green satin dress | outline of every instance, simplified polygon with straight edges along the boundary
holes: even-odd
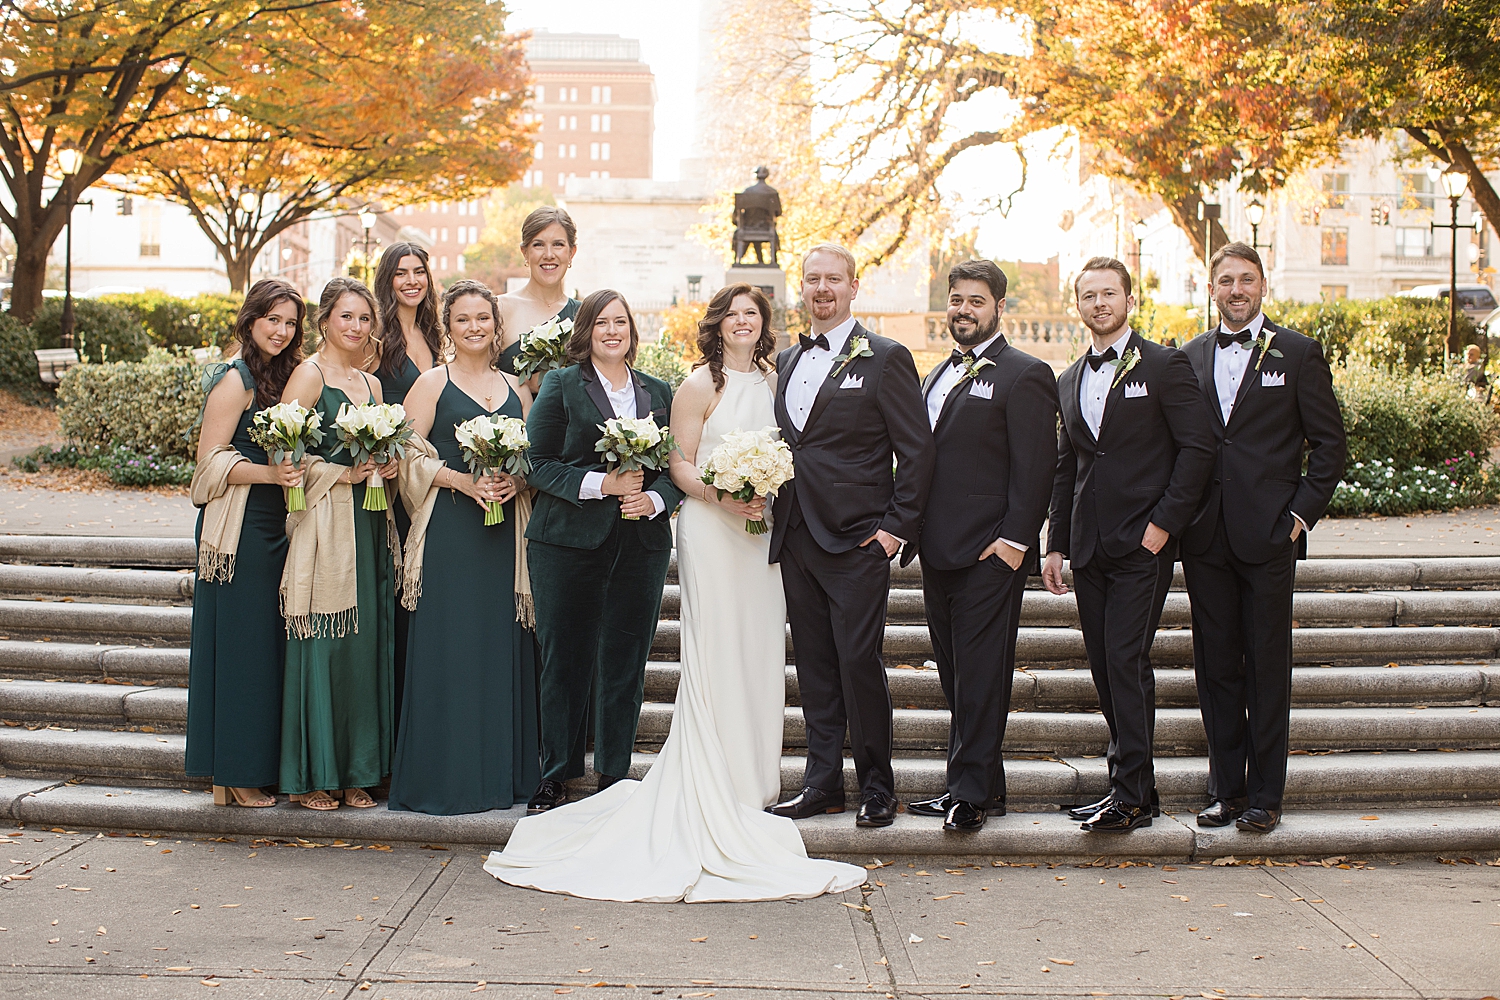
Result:
[[[389,809],[447,815],[508,808],[527,799],[539,782],[537,671],[533,635],[517,622],[513,583],[515,549],[514,502],[505,504],[506,522],[484,527],[484,511],[469,497],[455,490],[440,489],[426,533],[422,594],[411,617],[407,655],[407,678],[390,789]],[[497,411],[487,411],[450,381],[440,395],[429,440],[448,467],[469,475],[453,427],[471,418],[495,412],[522,418],[520,399],[512,392]]]
[[[394,569],[387,543],[386,512],[363,510],[364,483],[353,484],[357,588],[358,628],[343,637],[287,638],[281,724],[280,786],[288,794],[378,786],[389,773],[393,743],[394,699]],[[343,402],[353,402],[342,390],[324,385],[317,403],[326,435],[315,453],[333,463],[353,465],[349,452],[341,450],[333,422]]]
[[[279,771],[283,662],[286,646],[284,623],[279,610],[279,588],[287,547],[284,494],[279,485],[255,484],[250,487],[231,582],[222,583],[197,582],[194,588],[187,725],[186,775],[211,779],[215,785],[247,788],[276,787]],[[241,415],[230,444],[254,464],[268,465],[268,454],[250,439],[249,431],[256,406]],[[205,395],[234,368],[246,390],[255,386],[244,360],[212,370],[205,379]],[[202,515],[200,511],[194,543],[201,537]]]
[[[515,367],[520,348],[520,339],[502,350],[496,364],[499,370],[514,376],[516,372]],[[578,300],[569,298],[555,317],[563,320],[572,319],[576,316],[580,304]]]

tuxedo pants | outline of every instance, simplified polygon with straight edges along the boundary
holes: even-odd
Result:
[[[937,661],[939,678],[951,714],[946,788],[951,798],[983,806],[994,800],[1005,801],[1006,793],[1002,748],[1011,696],[1018,625],[1027,576],[993,556],[970,567],[949,571],[922,568],[925,614]]]
[[[1181,554],[1191,604],[1195,673],[1210,757],[1209,794],[1214,799],[1248,799],[1248,807],[1281,810],[1286,779],[1291,697],[1293,593],[1296,545],[1288,539],[1283,553],[1261,564],[1247,564],[1236,558],[1227,542],[1221,518],[1210,546],[1201,554]]]
[[[895,796],[892,764],[893,714],[881,652],[888,599],[890,560],[877,542],[836,555],[821,548],[802,521],[787,531],[780,563],[794,647],[800,697],[809,747],[804,786],[832,792],[843,789],[843,744],[847,729],[862,797],[874,793]]]
[[[530,540],[528,554],[541,658],[539,675],[541,771],[543,779],[565,780],[583,776],[590,709],[593,715],[595,773],[621,778],[628,774],[643,697],[645,669],[656,630],[663,587],[670,559],[670,549],[651,550],[641,546],[636,524],[622,519],[599,548],[585,550]]]
[[[1085,567],[1073,567],[1074,588],[1089,665],[1111,737],[1108,754],[1112,792],[1123,805],[1148,808],[1154,781],[1153,748],[1155,713],[1155,693],[1150,651],[1171,581],[1174,561],[1168,547],[1158,556],[1139,546],[1119,559],[1098,548]]]

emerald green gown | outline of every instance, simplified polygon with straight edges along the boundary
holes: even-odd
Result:
[[[502,350],[496,362],[496,367],[507,374],[516,375],[515,365],[520,349],[520,343],[519,339]],[[575,318],[580,305],[578,300],[569,298],[555,317],[564,320]]]
[[[405,659],[410,615],[397,601],[395,608],[394,631],[395,656],[394,667],[394,717],[399,723],[405,679]],[[382,401],[388,404],[404,404],[405,398],[421,373],[414,361],[408,355],[398,373],[381,375]],[[401,544],[404,546],[410,526],[410,516],[399,498],[399,492],[393,483],[386,488]]]
[[[288,545],[284,530],[286,511],[282,488],[271,484],[252,484],[248,495],[232,580],[227,583],[196,582],[194,593],[190,658],[186,775],[211,779],[214,785],[246,788],[275,787],[279,770],[283,659],[286,646],[284,625],[279,608],[279,586]],[[230,444],[254,464],[268,465],[267,453],[250,438],[249,431],[257,406],[241,414]],[[232,368],[237,370],[245,388],[254,391],[254,382],[244,361],[236,360],[205,378],[205,396]],[[201,537],[202,515],[200,511],[194,543]]]
[[[513,585],[515,551],[514,502],[505,504],[506,522],[484,527],[484,511],[469,497],[453,489],[440,490],[426,531],[422,593],[409,625],[406,684],[390,786],[389,809],[448,815],[507,808],[531,795],[539,781],[538,717],[534,636],[517,622]],[[487,411],[449,380],[439,397],[429,441],[451,469],[470,474],[453,431],[456,424],[492,412],[522,418],[520,400],[512,391],[497,411]]]
[[[394,569],[387,543],[386,512],[363,510],[364,483],[353,484],[356,557],[358,628],[343,637],[287,638],[281,724],[280,786],[288,794],[377,786],[389,773],[393,741],[394,659]],[[321,414],[325,437],[314,453],[336,464],[352,465],[351,455],[341,449],[333,423],[343,402],[354,402],[341,390],[325,384],[315,407]]]

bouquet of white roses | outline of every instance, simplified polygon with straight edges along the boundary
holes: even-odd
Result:
[[[519,339],[519,352],[515,362],[516,375],[522,381],[549,371],[565,367],[570,364],[566,354],[566,345],[573,331],[574,325],[573,320],[554,317],[522,334]]]
[[[517,418],[496,414],[478,416],[455,426],[454,433],[475,480],[493,471],[501,471],[514,476],[524,476],[532,470],[526,451],[530,446],[524,421]],[[504,523],[503,504],[497,500],[487,503],[484,526]]]
[[[343,449],[349,452],[356,465],[371,459],[379,466],[405,456],[405,446],[414,432],[400,404],[378,404],[373,402],[358,406],[344,403],[334,421]],[[383,481],[377,473],[372,473],[366,484],[363,509],[374,511],[386,510],[388,506]]]
[[[794,477],[792,454],[787,444],[781,440],[778,428],[769,426],[762,429],[727,433],[711,454],[701,478],[702,482],[715,488],[721,496],[727,494],[743,502],[770,495]],[[750,535],[766,534],[768,528],[764,520],[746,520],[745,529]]]
[[[612,418],[599,426],[603,434],[595,447],[614,468],[626,471],[645,469],[660,471],[667,468],[670,455],[678,446],[670,431],[661,428],[652,418]]]
[[[321,416],[317,411],[305,408],[294,402],[277,404],[256,413],[252,419],[249,437],[267,451],[271,464],[278,465],[288,458],[296,465],[300,465],[309,447],[320,444],[324,435],[321,426]],[[306,509],[305,491],[302,486],[289,488],[287,502],[288,512],[298,512]]]

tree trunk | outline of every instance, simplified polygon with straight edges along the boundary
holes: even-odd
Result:
[[[240,252],[232,255],[224,254],[227,276],[232,292],[243,294],[248,289],[250,272],[254,261],[254,253]]]
[[[10,306],[10,313],[21,322],[29,324],[43,301],[42,293],[45,283],[49,247],[29,242],[23,245],[15,257]]]
[[[1165,202],[1177,224],[1188,237],[1199,260],[1205,260],[1205,222],[1198,217],[1199,206],[1204,201],[1199,195],[1193,194],[1178,200]],[[1211,223],[1212,249],[1208,251],[1208,255],[1230,241],[1221,221],[1216,220]]]

